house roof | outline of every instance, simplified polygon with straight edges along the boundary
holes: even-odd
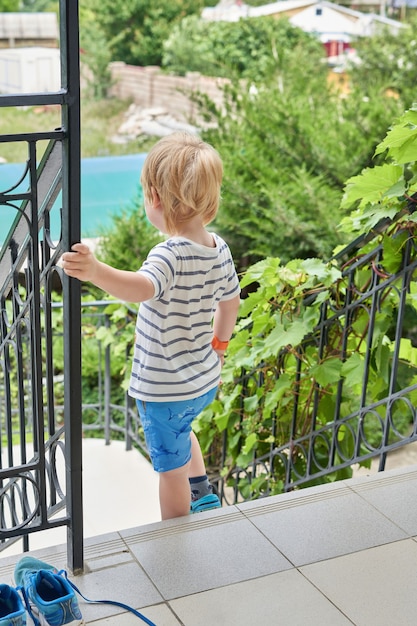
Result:
[[[242,3],[236,3],[230,7],[220,4],[215,7],[204,9],[202,15],[203,19],[219,21],[237,21],[242,18],[252,18],[264,16],[288,15],[291,23],[307,32],[318,34],[322,41],[338,38],[346,40],[352,37],[373,35],[377,29],[386,26],[396,33],[405,26],[401,22],[372,13],[363,13],[331,2],[327,0],[280,0],[280,1],[256,7],[251,7]],[[321,11],[317,11],[319,7]]]
[[[57,18],[56,13],[16,13],[11,12],[7,13],[0,13],[0,39],[58,39],[59,33]]]
[[[372,13],[364,13],[340,6],[326,0],[322,0],[317,2],[315,1],[290,17],[290,22],[305,31],[319,35],[322,41],[334,39],[343,39],[347,41],[350,38],[371,36],[385,27],[389,28],[391,32],[396,34],[405,27],[401,22],[394,20]]]

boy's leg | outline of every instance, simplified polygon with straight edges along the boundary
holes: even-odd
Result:
[[[191,442],[191,460],[189,470],[189,476],[190,478],[202,476],[206,474],[206,470],[204,460],[199,442],[194,432],[192,430],[190,434]]]
[[[194,501],[200,498],[213,493],[213,489],[207,477],[205,465],[199,442],[194,432],[192,430],[190,434],[191,444],[191,459],[189,473],[189,479],[191,491],[191,501]]]
[[[199,398],[190,401],[170,402],[144,402],[137,399],[137,404],[144,432],[148,450],[154,468],[159,474],[159,492],[160,506],[162,519],[168,519],[188,514],[190,510],[191,491],[189,478],[197,479],[194,483],[195,498],[204,498],[205,494],[212,497],[212,488],[207,479],[204,461],[198,440],[191,428],[192,420],[214,399],[216,388]],[[215,507],[221,506],[216,496]]]
[[[190,462],[185,465],[176,469],[159,473],[159,493],[160,507],[162,520],[188,515],[190,510],[190,486],[188,478]]]
[[[219,508],[221,505],[217,495],[213,492],[213,488],[208,479],[204,461],[199,442],[193,430],[190,435],[191,441],[191,453],[192,457],[190,462],[189,479],[191,491],[191,512],[195,512],[199,511],[208,510],[212,508]]]

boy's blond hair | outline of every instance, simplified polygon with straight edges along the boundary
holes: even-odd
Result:
[[[221,159],[217,151],[210,145],[198,137],[185,132],[176,132],[159,140],[148,153],[141,174],[141,182],[144,194],[145,202],[152,203],[151,189],[153,186],[159,197],[164,213],[164,219],[168,234],[175,235],[179,225],[198,215],[202,217],[203,224],[206,225],[214,219],[218,210],[220,199],[220,191],[223,173],[223,167]]]

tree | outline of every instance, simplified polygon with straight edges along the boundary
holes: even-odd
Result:
[[[160,65],[162,60],[162,44],[168,37],[172,26],[187,15],[199,13],[205,4],[202,0],[141,0],[88,0],[87,6],[93,11],[95,24],[102,30],[111,52],[111,59],[137,65]]]
[[[270,17],[251,19],[242,19],[237,22],[215,22],[203,21],[193,14],[175,24],[168,39],[164,44],[163,67],[172,72],[183,75],[188,71],[198,71],[205,75],[227,77],[242,77],[258,81],[268,78],[281,64],[286,52],[301,44],[315,55],[319,50],[322,54],[322,46],[315,38],[292,26],[286,18],[278,20]]]
[[[19,6],[20,4],[19,0],[0,0],[0,13],[17,12],[19,11]]]

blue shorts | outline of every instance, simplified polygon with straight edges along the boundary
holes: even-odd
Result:
[[[158,402],[151,402],[136,400],[148,450],[154,469],[158,472],[166,472],[183,466],[191,460],[191,441],[190,437],[192,421],[214,400],[217,392],[217,386],[205,394],[197,398],[182,401]]]

